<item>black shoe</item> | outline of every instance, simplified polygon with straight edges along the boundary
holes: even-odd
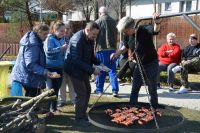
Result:
[[[90,122],[84,119],[80,119],[76,120],[76,122],[77,126],[86,127],[90,126],[92,124]]]

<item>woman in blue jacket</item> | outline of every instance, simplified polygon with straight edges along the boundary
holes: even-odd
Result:
[[[58,98],[58,92],[62,82],[62,73],[64,61],[64,54],[66,50],[67,46],[67,45],[64,44],[64,37],[63,39],[65,32],[65,25],[63,22],[59,21],[54,21],[56,22],[52,22],[51,26],[51,30],[49,35],[45,41],[44,46],[46,57],[46,68],[51,72],[55,72],[61,76],[58,78],[48,78],[47,81],[47,87],[49,88],[53,88],[55,92],[51,95],[56,95]],[[50,104],[50,112],[54,112],[57,111],[57,101],[51,101]]]
[[[39,94],[41,89],[45,88],[46,86],[45,82],[46,78],[51,76],[51,73],[46,69],[45,68],[46,63],[45,60],[45,54],[43,48],[43,42],[46,38],[49,32],[49,28],[47,25],[43,24],[39,24],[34,27],[32,31],[27,32],[22,38],[20,41],[20,47],[15,66],[14,67],[11,74],[12,74],[12,79],[14,83],[21,84],[24,88],[26,92],[25,91],[25,96],[28,96],[33,97]]]

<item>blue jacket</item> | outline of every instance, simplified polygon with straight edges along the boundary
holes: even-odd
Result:
[[[64,43],[64,38],[58,39],[55,35],[49,34],[47,38],[44,43],[44,48],[46,56],[46,67],[49,68],[63,68],[64,60],[64,52],[62,52],[60,48],[65,42]]]
[[[43,43],[41,39],[37,36],[37,34],[32,31],[31,32],[27,32],[22,38],[20,41],[20,47],[16,62],[12,71],[12,79],[15,81],[17,81],[28,87],[37,88],[44,88],[46,87],[45,82],[46,78],[46,74],[47,70],[45,70],[46,61],[45,60],[45,54],[43,48]]]
[[[97,59],[94,54],[94,42],[87,39],[87,38],[83,30],[81,30],[74,34],[70,40],[68,48],[66,53],[65,60],[64,69],[69,75],[78,79],[83,79],[83,76],[86,75],[91,75],[94,71],[93,64],[97,64],[96,65],[100,64],[100,63]]]

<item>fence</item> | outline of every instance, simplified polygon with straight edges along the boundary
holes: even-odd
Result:
[[[8,50],[4,57],[4,58],[1,59],[2,60],[11,60],[15,59],[14,55],[15,57],[18,53],[19,49],[19,44],[14,44],[4,43],[0,43],[0,55],[3,54],[4,51],[10,46],[12,47]],[[8,56],[9,54],[9,57],[6,57],[5,59],[5,56]]]
[[[157,47],[158,47],[162,44],[166,42],[166,35],[170,32],[172,32],[176,34],[176,42],[181,45],[181,48],[183,48],[188,45],[188,41],[189,35],[193,33],[197,34],[198,38],[199,41],[200,39],[200,33],[195,29],[182,17],[172,17],[170,18],[164,18],[161,24],[161,28],[160,32],[157,36]],[[198,25],[200,26],[200,15],[193,15],[195,16],[191,16],[192,20]]]
[[[157,49],[161,44],[166,43],[166,35],[170,32],[174,32],[176,35],[176,42],[181,45],[181,48],[184,48],[188,43],[188,39],[189,35],[193,33],[197,34],[197,35],[200,41],[200,33],[195,29],[182,17],[172,17],[170,18],[165,18],[162,20],[160,33],[157,36],[156,44]],[[11,49],[8,51],[6,55],[11,55],[16,56],[18,52],[19,48],[19,46],[17,43],[4,43],[0,42],[0,54],[4,52],[11,44]],[[85,24],[85,22],[73,22],[74,32],[83,28]],[[194,21],[196,23],[199,25],[200,25],[200,15],[195,15],[191,17]],[[2,35],[2,31],[5,31],[8,26],[7,24],[2,27],[1,28],[1,23],[0,25],[0,35]],[[17,40],[18,43],[20,41],[18,40]],[[11,38],[10,40],[12,40]],[[14,41],[16,42],[16,40]]]

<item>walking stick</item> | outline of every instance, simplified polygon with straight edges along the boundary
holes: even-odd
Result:
[[[91,109],[94,107],[99,100],[109,87],[111,84],[111,82],[110,82],[101,94],[94,103],[91,107]],[[128,59],[123,65],[122,67],[116,75],[115,78],[117,78],[120,73],[124,68],[129,61]]]
[[[3,57],[11,47],[11,45],[9,45],[9,47],[4,51],[0,57],[0,61]]]

